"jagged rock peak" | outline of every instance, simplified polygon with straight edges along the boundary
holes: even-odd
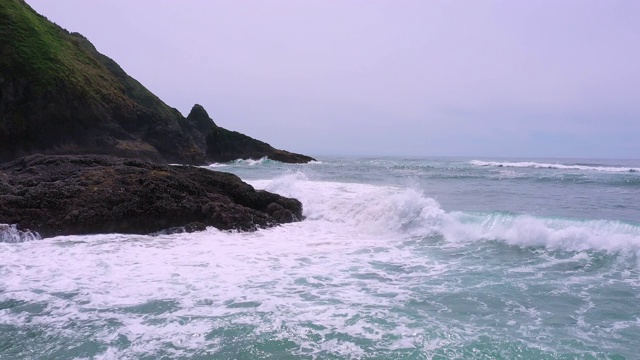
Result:
[[[209,116],[207,112],[202,105],[198,104],[195,104],[192,108],[187,118],[188,119],[193,122],[197,122],[198,123],[203,122],[203,120],[207,120],[209,122],[213,125],[216,125],[212,119]]]

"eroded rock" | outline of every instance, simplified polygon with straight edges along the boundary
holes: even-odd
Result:
[[[219,229],[249,231],[303,219],[301,203],[297,200],[253,188],[232,174],[212,171],[196,167],[159,165],[145,161],[93,155],[72,156],[32,155],[0,165],[0,223],[17,224],[17,229],[37,231],[44,237],[70,234],[117,233],[135,233],[144,234],[182,226],[187,231],[201,230],[206,226],[213,226]]]

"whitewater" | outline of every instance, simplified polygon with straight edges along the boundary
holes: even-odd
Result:
[[[305,221],[249,233],[224,232],[211,228],[199,233],[141,235],[107,234],[40,239],[37,234],[21,232],[9,224],[0,225],[0,359],[550,359],[637,359],[640,333],[640,160],[432,158],[328,158],[306,165],[283,164],[265,159],[208,165],[209,170],[233,172],[255,187],[297,198],[304,206]]]

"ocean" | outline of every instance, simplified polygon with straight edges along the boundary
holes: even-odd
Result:
[[[306,221],[249,233],[223,232],[210,228],[203,232],[152,236],[108,234],[41,239],[5,226],[0,233],[0,359],[640,359],[640,160],[326,157],[313,164],[293,165],[264,160],[210,165],[209,169],[234,173],[255,187],[297,198],[303,203]]]

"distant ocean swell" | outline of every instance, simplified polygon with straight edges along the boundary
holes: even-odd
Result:
[[[570,164],[527,162],[505,162],[487,161],[473,160],[469,163],[476,166],[510,167],[519,168],[541,168],[565,170],[597,171],[618,173],[621,172],[627,172],[636,173],[640,172],[640,168],[619,166],[607,166],[596,164]]]

